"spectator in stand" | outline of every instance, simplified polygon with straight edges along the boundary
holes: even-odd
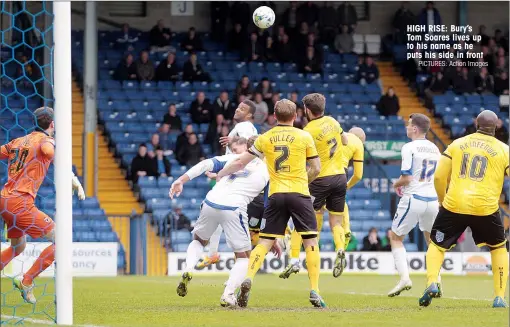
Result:
[[[193,125],[191,124],[187,124],[185,128],[183,133],[180,134],[177,138],[176,142],[175,151],[174,151],[176,154],[180,152],[183,147],[188,143],[188,139],[191,134],[194,133]]]
[[[347,53],[352,53],[352,52],[354,48],[354,41],[353,36],[350,32],[349,34],[349,29],[348,25],[342,25],[342,32],[336,36],[334,43],[335,49],[341,54]]]
[[[250,39],[248,43],[246,45],[244,51],[244,57],[243,55],[244,60],[249,62],[252,61],[259,61],[263,59],[263,48],[259,42],[258,41],[258,35],[255,31],[250,34]]]
[[[163,123],[166,124],[170,125],[170,130],[173,131],[181,131],[182,129],[182,121],[180,117],[177,113],[176,105],[172,103],[172,104],[169,105],[168,109],[168,113],[165,114],[163,118]]]
[[[162,124],[159,130],[159,143],[160,144],[155,147],[159,146],[164,152],[164,155],[167,156],[172,154],[173,153],[172,149],[174,148],[173,139],[169,124]]]
[[[455,93],[460,95],[465,94],[469,95],[470,94],[474,93],[476,90],[474,79],[469,73],[469,69],[466,67],[462,67],[461,74],[461,75],[456,77],[454,80],[454,84],[453,89]]]
[[[489,43],[490,35],[489,37],[486,33],[486,26],[484,25],[480,25],[479,29],[479,33],[478,33],[481,37],[480,45],[483,46],[487,46]]]
[[[483,55],[483,61],[486,62],[487,62],[489,74],[491,74],[491,76],[494,72],[494,65],[495,65],[494,61],[494,57],[490,51],[488,46],[482,46],[481,49],[481,51]],[[491,41],[490,39],[489,42]]]
[[[476,121],[477,115],[473,115],[472,119],[472,123],[470,125],[466,126],[464,133],[465,134],[461,136],[466,136],[475,133],[477,130]]]
[[[282,41],[284,35],[286,34],[285,30],[285,26],[283,25],[278,25],[276,31],[274,35],[274,39],[277,43]]]
[[[434,3],[432,1],[428,1],[425,8],[423,8],[418,18],[419,25],[425,25],[426,27],[426,32],[429,32],[429,26],[432,25],[441,25],[442,20],[439,11],[434,7]]]
[[[322,46],[317,42],[316,35],[314,32],[310,32],[309,34],[308,32],[306,43],[304,47],[313,47],[316,55],[321,62],[323,62],[324,55],[323,54]]]
[[[498,44],[497,46],[496,42],[494,38],[490,38],[489,41],[488,47],[489,51],[488,53],[492,56],[497,53],[498,49]]]
[[[508,39],[505,37],[500,29],[496,29],[495,33],[494,40],[497,46],[503,48],[505,52],[508,52],[509,48],[508,47]]]
[[[390,236],[390,234],[391,228],[388,228],[385,235],[381,241],[381,251],[391,251]]]
[[[509,67],[508,67],[506,58],[504,56],[502,57],[497,57],[496,65],[494,69],[494,75],[495,77],[499,77],[503,72],[507,72],[509,71]]]
[[[188,143],[184,146],[180,148],[180,151],[177,155],[177,161],[182,165],[192,166],[205,159],[205,156],[202,148],[195,133],[191,133],[188,138]]]
[[[317,28],[319,19],[319,9],[317,5],[312,1],[308,1],[304,3],[298,8],[298,16],[301,21],[302,22],[306,22],[309,28],[314,30]]]
[[[204,92],[198,92],[196,99],[191,103],[190,112],[191,118],[194,124],[209,124],[212,120],[213,116],[212,107],[209,100],[205,96]]]
[[[332,5],[333,2],[325,1],[323,6],[319,10],[319,25],[320,37],[323,42],[328,45],[332,45],[334,40],[337,29],[338,23],[338,17],[337,13],[335,9]]]
[[[246,46],[246,42],[247,36],[245,30],[243,30],[241,24],[239,23],[235,23],[233,29],[229,32],[228,39],[228,49],[231,51],[244,51],[244,50]]]
[[[439,70],[432,78],[429,87],[424,91],[425,95],[425,104],[427,108],[432,109],[434,108],[433,99],[434,95],[441,95],[445,93],[449,88],[449,80],[444,77],[443,73]]]
[[[306,117],[305,116],[304,109],[302,108],[297,108],[296,113],[296,118],[293,126],[297,128],[302,129],[307,125],[308,121]]]
[[[251,83],[248,76],[247,75],[243,75],[239,83],[237,84],[235,92],[236,99],[239,99],[240,96],[243,95],[247,98],[245,99],[250,99],[252,95],[252,90]]]
[[[115,79],[120,81],[131,80],[137,80],[137,66],[132,55],[131,54],[127,54],[125,58],[120,62],[115,71],[114,76]]]
[[[505,70],[499,75],[500,76],[495,78],[494,87],[494,93],[498,96],[504,95],[508,95],[509,93],[509,85],[508,74]]]
[[[164,155],[164,151],[162,147],[158,146],[155,148],[156,152],[156,156],[152,159],[153,169],[157,177],[167,177],[171,175],[171,165],[169,161]]]
[[[503,120],[499,119],[498,118],[496,133],[495,132],[495,137],[502,142],[506,144],[508,144],[509,140],[509,134],[507,129],[505,125],[504,124]]]
[[[494,89],[494,80],[492,76],[488,74],[488,71],[486,67],[481,67],[479,75],[475,77],[476,91],[477,93],[482,94],[492,94]]]
[[[297,106],[295,107],[298,108],[304,109],[304,107],[301,100],[299,102],[298,95],[297,91],[293,91],[290,95],[290,101],[295,102],[293,103]]]
[[[277,102],[281,100],[280,94],[278,93],[274,93],[271,99],[271,103],[269,104],[268,105],[268,113],[269,115],[273,115],[274,114],[274,110],[276,103]]]
[[[377,230],[376,228],[372,227],[369,231],[368,235],[363,239],[363,246],[362,251],[380,251],[382,250],[382,246],[380,238],[378,237]]]
[[[293,35],[293,36],[297,34],[298,26],[299,26],[300,18],[298,15],[298,3],[294,1],[291,1],[289,7],[285,11],[282,18],[287,34]]]
[[[202,66],[198,62],[196,54],[192,53],[190,56],[188,61],[184,64],[183,71],[183,81],[193,82],[197,81],[202,82],[210,82],[211,78],[209,74],[203,70]]]
[[[213,110],[215,118],[219,115],[221,115],[226,123],[229,123],[233,118],[236,109],[235,105],[231,102],[229,98],[228,92],[227,90],[223,90],[215,101],[213,105]]]
[[[268,107],[265,101],[263,101],[263,98],[261,93],[255,93],[254,100],[256,108],[256,111],[253,119],[253,123],[257,125],[261,125],[266,121],[268,114]]]
[[[147,154],[147,147],[143,142],[139,147],[137,156],[134,157],[131,163],[131,180],[135,185],[138,181],[139,177],[146,176],[155,176],[155,172],[153,171],[153,167],[152,160]]]
[[[276,49],[277,53],[277,58],[279,62],[284,63],[294,62],[295,60],[295,54],[292,46],[289,42],[289,35],[285,34],[282,39],[283,40],[279,41]]]
[[[177,64],[175,60],[176,58],[174,53],[169,52],[165,60],[161,61],[156,70],[156,80],[161,81],[170,81],[174,82],[178,81],[179,77],[179,69]]]
[[[148,156],[151,158],[154,158],[155,156],[155,148],[158,146],[160,146],[160,138],[158,133],[154,133],[151,138],[150,142],[146,145],[147,149]]]
[[[191,222],[189,218],[185,215],[182,212],[182,205],[178,204],[173,207],[173,212],[172,212],[168,214],[166,224],[167,222],[167,229],[172,227],[173,225],[173,230],[187,230],[191,232],[193,228],[191,226]],[[167,231],[166,235],[167,235],[171,234]]]
[[[278,124],[277,123],[276,119],[273,114],[269,115],[268,116],[266,122],[263,123],[261,127],[261,133],[264,133],[268,131]]]
[[[265,78],[262,78],[260,82],[255,89],[256,94],[257,93],[261,93],[263,99],[269,107],[271,103],[271,100],[274,92],[271,84],[268,78],[264,77]]]
[[[211,35],[212,39],[216,42],[223,42],[225,36],[226,26],[229,15],[229,3],[222,1],[210,1],[211,15]]]
[[[421,59],[415,58],[411,58],[406,60],[406,61],[402,66],[401,70],[401,74],[407,81],[411,83],[415,83],[417,75],[422,72],[422,68],[420,64],[419,63]],[[413,57],[417,57],[417,56],[421,51],[417,49],[414,51],[416,55]],[[445,69],[451,68],[455,68],[451,66],[450,66]]]
[[[365,61],[365,63],[361,65],[358,71],[358,81],[361,85],[372,84],[373,82],[377,82],[379,78],[379,71],[377,67],[373,61],[372,57],[368,56],[366,56]]]
[[[394,91],[394,88],[390,86],[388,89],[386,94],[381,97],[377,105],[377,109],[379,112],[381,116],[396,116],[398,113],[400,109],[399,100]]]
[[[214,128],[212,128],[212,123],[210,129],[208,132],[208,136],[209,142],[208,142],[211,146],[213,153],[217,155],[225,155],[225,147],[221,146],[220,142],[220,138],[228,136],[230,130],[227,124],[221,123],[221,116],[218,116],[218,120],[216,124],[214,124]]]
[[[393,40],[395,44],[405,44],[408,42],[407,37],[407,26],[411,25],[415,25],[416,19],[415,15],[407,8],[408,2],[402,2],[401,7],[397,10],[393,19],[393,25],[394,31]]]
[[[133,31],[130,30],[130,28],[129,24],[123,24],[123,26],[120,34],[121,34],[116,40],[116,48],[126,50],[131,52],[134,48],[135,44],[138,40],[137,33]]]
[[[269,62],[273,62],[277,61],[277,55],[274,42],[272,37],[267,37],[266,39],[266,43],[263,51],[264,55],[264,61]]]
[[[190,52],[204,51],[203,47],[202,42],[199,36],[196,35],[196,31],[194,27],[190,27],[188,31],[188,34],[186,38],[181,42],[181,46],[182,50]]]
[[[306,56],[302,62],[300,71],[305,74],[322,74],[322,61],[318,57],[315,52],[315,50],[312,46],[307,48]]]
[[[149,55],[147,51],[142,51],[140,57],[140,58],[137,62],[136,66],[137,72],[137,76],[140,81],[151,81],[153,80],[155,75],[155,71],[153,63],[149,59]]]
[[[499,58],[503,58],[503,60],[504,64],[501,64],[508,68],[508,58],[505,54],[505,52],[504,48],[500,47],[499,47],[494,55],[494,59],[493,60],[495,63],[499,63],[501,59]]]
[[[170,48],[171,38],[171,33],[170,29],[165,27],[163,20],[160,19],[154,27],[150,30],[149,37],[149,41],[151,49],[151,52],[165,52],[170,51],[171,47]]]
[[[339,25],[348,25],[350,29],[350,32],[353,32],[356,28],[358,18],[357,17],[357,13],[355,7],[348,2],[347,1],[342,4],[338,6],[337,11],[338,15],[338,19]]]
[[[257,29],[257,42],[258,42],[261,49],[264,49],[266,42],[267,38],[271,36],[270,35],[267,29]]]

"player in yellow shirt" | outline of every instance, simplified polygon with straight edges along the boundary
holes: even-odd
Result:
[[[477,132],[456,140],[450,144],[443,154],[435,173],[434,180],[435,187],[441,207],[433,225],[431,233],[431,241],[426,255],[427,275],[427,288],[419,301],[419,306],[429,306],[433,297],[438,297],[438,277],[445,253],[456,245],[457,240],[468,226],[471,229],[474,241],[479,246],[486,246],[490,247],[495,297],[492,307],[507,307],[504,297],[508,275],[508,255],[503,225],[499,210],[499,200],[505,176],[509,174],[509,146],[501,142],[494,137],[498,118],[494,112],[486,110],[479,114],[476,120]]]
[[[348,140],[347,145],[342,147],[341,167],[346,173],[350,161],[353,160],[354,173],[347,183],[347,190],[353,187],[356,183],[360,181],[363,175],[364,149],[364,144],[366,137],[364,131],[358,127],[353,127],[348,133],[344,133]],[[302,240],[300,235],[296,232],[292,232],[291,237],[290,265],[278,276],[281,278],[289,278],[291,274],[299,272],[300,267],[299,260],[299,256]],[[334,243],[337,253],[341,250],[345,251],[350,240],[350,232],[349,213],[347,203],[345,203],[341,224],[342,230],[345,236],[343,243],[343,247],[339,248],[342,244]],[[344,268],[344,263],[338,262],[340,264],[334,266],[333,275],[336,277],[340,276]],[[319,232],[321,231],[322,223],[322,219],[324,210],[322,207],[316,214]],[[330,217],[330,223],[333,227],[337,224],[336,220],[332,222],[331,220],[336,218],[333,214]],[[321,160],[321,166],[323,166]]]
[[[267,132],[259,136],[251,149],[229,164],[218,174],[218,179],[236,172],[244,167],[256,157],[266,158],[270,177],[269,188],[269,197],[266,206],[259,236],[259,243],[251,253],[247,277],[241,285],[238,297],[238,305],[242,307],[247,306],[248,298],[256,272],[260,269],[266,255],[274,244],[276,239],[284,236],[288,221],[291,216],[295,227],[304,239],[308,272],[311,288],[309,300],[316,307],[325,307],[326,305],[319,293],[318,285],[320,269],[320,258],[317,237],[317,223],[309,190],[308,184],[316,178],[320,171],[321,164],[311,135],[307,132],[293,127],[293,123],[296,118],[296,106],[291,100],[283,99],[275,104],[275,115],[278,125]]]

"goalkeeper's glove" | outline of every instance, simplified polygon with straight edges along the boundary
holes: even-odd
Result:
[[[73,191],[73,195],[76,190],[79,200],[83,200],[86,198],[84,190],[78,178],[73,174],[72,181]]]

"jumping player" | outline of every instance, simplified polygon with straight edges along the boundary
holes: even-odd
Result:
[[[1,192],[0,203],[0,214],[8,228],[7,235],[12,245],[1,252],[0,269],[1,271],[10,261],[23,252],[26,246],[26,234],[35,239],[43,237],[54,244],[54,232],[55,224],[51,218],[35,206],[35,197],[47,173],[48,168],[53,160],[55,145],[53,137],[55,129],[53,117],[53,109],[46,107],[36,109],[34,113],[37,129],[26,136],[15,139],[0,147],[0,160],[8,159],[8,180]],[[24,300],[29,303],[36,304],[36,299],[33,293],[33,280],[54,262],[55,245],[52,244],[45,249],[41,253],[30,269],[21,277],[14,279],[14,286],[19,289]],[[72,183],[73,190],[77,191],[80,200],[85,199],[85,194],[77,177],[73,175]]]
[[[342,147],[343,154],[342,159],[342,166],[346,172],[351,159],[353,161],[354,171],[353,175],[347,183],[347,190],[348,190],[358,183],[361,179],[363,175],[364,151],[364,144],[366,137],[364,131],[358,127],[353,127],[348,133],[344,133],[347,137],[348,141],[346,145]],[[290,245],[291,250],[289,255],[290,259],[290,265],[278,276],[285,279],[290,277],[292,273],[296,273],[299,271],[300,267],[299,255],[302,243],[302,238],[297,232],[292,231]],[[345,243],[342,249],[345,251],[350,241],[351,236],[350,228],[349,213],[347,203],[345,205],[341,225],[345,234]],[[335,264],[333,276],[339,276],[344,268],[344,265],[337,267]],[[324,208],[319,211],[316,211],[316,216],[321,218],[323,214]],[[318,225],[322,221],[318,219]]]
[[[499,210],[499,200],[503,186],[505,176],[510,175],[509,168],[509,146],[494,137],[498,120],[497,114],[489,110],[483,110],[476,119],[477,132],[458,139],[452,142],[443,153],[437,168],[434,179],[434,184],[441,207],[432,227],[431,239],[426,256],[427,278],[427,287],[419,301],[419,306],[429,306],[433,298],[438,297],[440,290],[438,286],[438,277],[446,252],[455,246],[458,239],[468,226],[471,230],[474,241],[479,247],[486,246],[490,249],[495,297],[493,303],[493,308],[506,308],[507,304],[504,299],[508,277],[509,262],[504,229]]]
[[[277,102],[275,106],[275,115],[278,125],[259,137],[249,151],[243,154],[237,159],[226,165],[224,169],[218,173],[217,180],[221,179],[242,170],[257,157],[266,159],[270,177],[268,204],[265,209],[261,229],[259,243],[251,253],[247,275],[241,286],[237,300],[239,306],[246,307],[253,280],[257,272],[260,268],[266,255],[275,243],[275,238],[283,238],[290,216],[296,229],[303,236],[306,255],[308,274],[311,288],[309,300],[314,307],[326,307],[325,302],[319,294],[319,286],[320,258],[317,237],[317,224],[308,185],[320,174],[320,160],[312,137],[308,132],[292,127],[296,116],[296,105],[291,100],[284,99]]]
[[[397,195],[401,196],[390,232],[390,243],[395,264],[400,279],[396,286],[388,293],[389,297],[398,296],[402,291],[412,289],[412,284],[409,275],[407,256],[403,241],[406,235],[418,224],[425,237],[426,242],[430,243],[430,232],[439,209],[439,205],[434,187],[434,175],[441,153],[435,144],[425,138],[430,128],[430,119],[422,114],[411,114],[406,127],[406,134],[412,141],[403,146],[401,152],[402,161],[401,168],[401,175],[394,185]]]
[[[334,272],[340,272],[333,276],[338,277],[343,269],[343,265],[345,258],[344,250],[345,236],[341,223],[344,210],[347,180],[344,167],[342,166],[343,146],[347,144],[347,139],[338,121],[331,117],[325,115],[326,98],[321,94],[313,93],[305,96],[302,101],[309,121],[304,130],[311,134],[321,162],[321,170],[318,176],[309,186],[317,221],[317,227],[319,234],[323,224],[323,209],[324,205],[329,212],[334,242],[337,249],[337,255]],[[291,237],[291,250],[295,257],[279,277],[287,278],[293,273],[297,273],[300,269],[298,256],[301,245],[301,240],[298,236],[294,236],[294,245]]]
[[[232,150],[229,146],[234,137],[240,137],[248,140],[250,137],[258,135],[257,130],[253,124],[252,121],[256,111],[255,103],[249,100],[239,103],[234,115],[234,119],[237,123],[227,136],[220,138],[220,144],[226,147],[226,154],[233,154]],[[222,226],[220,224],[209,240],[209,251],[207,256],[197,266],[197,268],[202,268],[218,262],[220,258],[218,251],[220,239],[222,231]],[[250,230],[253,234],[257,229],[257,222],[261,221],[263,210],[263,205],[264,201],[263,194],[259,194],[248,206],[248,214],[250,225]],[[216,176],[211,174],[207,174],[208,177],[215,178]]]
[[[236,261],[232,269],[220,302],[222,306],[235,306],[237,302],[234,293],[246,275],[248,268],[248,260],[251,249],[250,236],[247,229],[247,206],[267,185],[269,178],[266,166],[261,159],[256,158],[247,165],[245,169],[219,181],[207,195],[201,206],[200,215],[193,230],[193,240],[188,247],[186,259],[186,269],[178,286],[177,293],[181,296],[186,296],[188,291],[188,284],[192,278],[192,273],[208,241],[219,225],[223,227],[226,235],[227,242],[234,252]],[[230,154],[205,160],[194,166],[172,184],[169,195],[172,198],[182,193],[184,184],[208,171],[218,172],[228,162],[238,158],[238,155]],[[247,150],[246,140],[235,137],[232,142],[243,152]]]

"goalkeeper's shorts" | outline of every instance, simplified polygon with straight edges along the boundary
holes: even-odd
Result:
[[[19,238],[25,235],[29,235],[33,238],[39,238],[47,234],[53,230],[54,226],[53,220],[46,214],[38,209],[34,204],[34,200],[30,195],[7,198],[4,197],[0,198],[0,214],[7,226],[7,236],[9,239],[14,238]]]

